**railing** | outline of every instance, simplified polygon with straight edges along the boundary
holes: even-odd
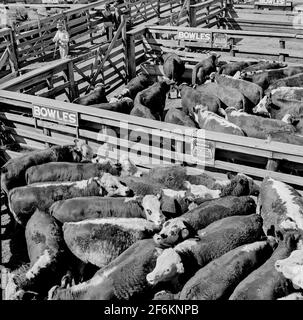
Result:
[[[265,176],[269,176],[302,188],[303,184],[302,178],[298,176],[271,171],[264,170],[267,160],[274,159],[293,162],[302,166],[303,162],[303,147],[290,145],[282,143],[250,138],[212,132],[165,123],[165,127],[161,122],[142,118],[138,121],[137,117],[98,109],[87,106],[82,106],[19,93],[0,90],[0,103],[6,107],[0,112],[0,119],[4,124],[6,132],[11,135],[17,143],[41,149],[46,145],[71,143],[75,137],[85,140],[91,145],[95,152],[101,156],[118,160],[122,154],[126,153],[139,165],[149,168],[159,164],[182,163],[200,170],[206,168],[207,170],[224,172],[228,171],[243,172],[259,179]],[[33,117],[32,108],[40,108],[41,112],[47,114],[48,110],[55,110],[49,114],[55,115],[57,110],[75,114],[78,118],[78,128],[68,124],[60,124],[50,117],[41,119]],[[242,164],[229,162],[231,158],[242,159]],[[171,151],[173,145],[175,150]],[[103,128],[107,129],[106,134]]]

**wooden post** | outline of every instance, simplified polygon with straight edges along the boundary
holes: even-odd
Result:
[[[125,48],[124,52],[126,52],[126,50],[127,44],[126,46],[127,40],[126,25],[129,18],[126,18],[125,24],[121,32],[122,34],[122,44],[123,48]],[[127,75],[128,74],[127,65],[128,58],[125,53],[124,56],[124,60],[125,74]],[[126,81],[128,80],[128,77],[126,75]]]
[[[229,39],[230,43],[230,52],[231,56],[235,57],[234,44],[234,38],[231,38]]]
[[[280,39],[279,41],[280,47],[281,49],[285,49],[285,40]],[[279,61],[280,61],[284,62],[285,60],[285,55],[284,53],[280,53],[279,56]]]
[[[70,88],[69,93],[71,100],[71,102],[78,97],[79,97],[79,94],[77,86],[75,83],[74,76],[73,66],[73,62],[71,60],[69,63],[68,61],[67,68],[68,68],[67,73],[68,80],[70,83]]]
[[[9,35],[10,39],[11,46],[10,44],[10,57],[13,63],[14,68],[14,72],[19,70],[19,64],[18,60],[17,47],[15,39],[15,31],[14,33],[10,27]]]
[[[186,0],[184,1],[188,1],[189,22],[189,26],[191,27],[195,27],[197,26],[196,19],[196,8],[191,6],[196,3],[195,2],[194,0]]]
[[[133,34],[126,33],[126,45],[125,52],[126,56],[125,59],[127,67],[127,76],[128,80],[130,80],[136,76],[136,68],[135,49],[135,38]]]
[[[157,14],[159,21],[161,17],[161,2],[160,1],[162,0],[157,0],[157,8],[158,14]]]
[[[50,129],[44,128],[43,126],[43,134],[47,136],[51,136],[51,133]],[[45,144],[46,148],[48,148],[52,146],[47,142],[45,142]]]

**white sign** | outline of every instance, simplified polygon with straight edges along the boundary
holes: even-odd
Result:
[[[42,106],[34,105],[32,108],[32,113],[34,118],[38,118],[57,122],[62,123],[67,125],[78,126],[78,116],[77,112],[72,112],[70,111],[57,109],[46,106]]]
[[[178,39],[187,40],[193,40],[207,42],[211,42],[211,33],[199,32],[181,31],[179,31],[178,34]]]
[[[215,144],[212,142],[201,139],[193,138],[191,145],[192,155],[192,156],[195,160],[197,164],[200,164],[204,166],[208,165],[209,166],[213,166],[215,162]]]
[[[286,0],[259,0],[258,3],[261,4],[276,5],[284,5],[285,7],[286,3]]]

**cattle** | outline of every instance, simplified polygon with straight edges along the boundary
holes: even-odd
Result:
[[[116,96],[119,100],[120,99],[124,97],[129,97],[133,100],[134,100],[137,94],[147,88],[153,84],[153,82],[149,76],[145,74],[141,73],[139,73],[136,77],[132,79],[127,83],[125,87],[121,92],[121,93]]]
[[[146,275],[153,270],[157,258],[162,251],[161,249],[157,248],[151,238],[138,241],[130,247],[114,260],[107,266],[101,269],[88,281],[67,289],[62,289],[57,286],[50,290],[48,296],[48,300],[132,300],[145,298],[153,296],[152,291],[146,280]]]
[[[25,276],[25,281],[22,287],[23,289],[42,292],[46,294],[50,287],[59,282],[66,272],[65,247],[61,228],[52,216],[37,209],[26,225],[25,234],[27,247],[31,265]]]
[[[297,87],[280,87],[273,90],[262,98],[260,102],[253,110],[254,113],[258,115],[270,117],[276,119],[281,120],[288,114],[297,118],[301,118],[303,115],[303,106],[302,102],[303,94],[303,88]]]
[[[204,267],[199,270],[184,286],[181,292],[180,297],[181,300],[214,300],[225,299],[229,297],[237,285],[253,271],[262,265],[271,255],[276,246],[276,242],[274,238],[267,241],[258,241],[250,244],[246,244],[236,248],[226,253],[220,257],[212,261]]]
[[[223,118],[212,112],[204,110],[200,107],[196,107],[195,109],[194,116],[195,121],[198,125],[200,129],[203,129],[209,131],[214,131],[222,133],[231,134],[241,136],[245,136],[245,134],[243,130],[237,125]]]
[[[134,103],[132,99],[127,97],[123,97],[123,98],[115,100],[110,100],[109,103],[105,103],[93,104],[89,106],[99,109],[122,113],[125,114],[130,114],[131,111],[134,106]]]
[[[223,75],[216,75],[215,79],[218,84],[221,85],[233,88],[238,90],[246,97],[248,101],[247,108],[250,108],[250,111],[257,105],[263,96],[263,90],[261,87],[256,84],[240,79],[235,79],[229,76]]]
[[[237,61],[239,62],[234,62],[228,63],[220,67],[218,71],[219,74],[223,74],[231,76],[233,76],[239,71],[241,71],[246,68],[252,65],[257,64],[257,61]]]
[[[260,71],[272,69],[278,69],[286,67],[288,65],[282,62],[274,61],[261,61],[257,63],[249,66],[244,69],[243,69],[241,73],[243,77],[250,75],[248,74],[252,74],[257,71]]]
[[[160,201],[158,197],[153,195],[147,195],[143,197],[125,198],[95,197],[81,197],[58,201],[56,202],[50,207],[49,212],[52,216],[62,223],[69,222],[76,222],[88,219],[94,219],[108,217],[142,218],[144,218],[152,222],[157,225],[162,225],[165,220],[165,216],[162,214]]]
[[[303,67],[299,66],[295,66],[293,67],[289,67],[281,69],[265,70],[266,71],[257,72],[250,77],[248,78],[244,78],[245,80],[249,80],[258,85],[264,90],[265,90],[272,84],[277,80],[292,76],[303,72]]]
[[[263,223],[265,232],[273,227],[275,231],[280,231],[284,232],[288,230],[303,230],[303,198],[293,187],[269,177],[265,177],[260,188],[259,202],[260,212],[264,221]]]
[[[102,103],[108,103],[108,101],[106,97],[106,93],[105,90],[110,88],[110,86],[108,85],[101,84],[97,84],[94,90],[86,95],[82,97],[79,97],[74,100],[73,99],[73,103],[87,106],[92,105],[94,105]]]
[[[280,240],[278,246],[270,258],[260,267],[247,276],[235,289],[229,299],[232,300],[275,300],[293,292],[291,281],[287,279],[279,272],[275,268],[276,261],[289,257],[292,251],[296,249],[299,238],[297,234],[289,233],[285,237],[281,242]]]
[[[161,282],[176,282],[183,286],[195,273],[199,269],[203,267],[213,260],[234,249],[239,246],[261,240],[261,238],[264,234],[262,228],[262,219],[258,214],[254,214],[247,216],[235,216],[224,218],[211,224],[204,229],[200,230],[197,238],[188,239],[180,243],[173,248],[168,248],[163,250],[162,254],[158,257],[155,269],[147,275],[147,280],[151,285],[155,285]]]
[[[23,187],[19,187],[11,190],[8,196],[9,208],[17,222],[24,225],[37,208],[43,211],[47,211],[49,208],[55,201],[84,196],[99,196],[103,195],[112,196],[128,196],[132,194],[128,187],[121,184],[117,177],[113,176],[108,173],[104,173],[101,177],[95,177],[88,180],[83,180],[75,182],[60,182],[56,183],[52,182],[44,183],[39,183]]]
[[[106,218],[90,219],[77,222],[68,222],[64,223],[63,228],[64,239],[67,246],[72,253],[78,258],[85,263],[91,263],[101,268],[107,265],[124,251],[137,241],[142,239],[149,238],[160,228],[153,223],[141,218],[125,218],[110,217]]]
[[[201,61],[194,66],[192,73],[192,84],[198,84],[198,85],[202,84],[207,80],[207,76],[208,76],[212,73],[217,71],[217,65],[220,55],[218,56],[214,53],[207,58]]]
[[[303,139],[300,135],[296,135],[296,130],[294,126],[285,122],[281,120],[272,119],[260,117],[256,115],[252,115],[244,112],[239,112],[232,108],[228,108],[226,109],[228,121],[240,127],[245,133],[249,137],[261,139],[267,139],[269,136],[272,140],[281,142],[302,145],[303,143]]]
[[[291,280],[292,283],[294,288],[298,288],[303,289],[303,273],[302,269],[303,261],[303,253],[302,246],[301,248],[296,250],[292,251],[289,257],[281,260],[277,260],[275,263],[275,267],[277,271],[282,273],[285,278]]]
[[[176,109],[178,108],[172,108],[167,111],[167,112],[164,119],[165,122],[175,124],[184,126],[188,127],[192,127],[196,128],[196,125],[194,121],[182,110]]]
[[[280,87],[302,87],[303,85],[303,73],[301,73],[288,77],[278,80],[271,84],[265,92],[267,94],[273,90],[274,89],[276,89]]]
[[[234,107],[237,109],[244,109],[242,110],[247,111],[249,110],[246,105],[247,104],[245,96],[238,90],[233,88],[222,85],[218,85],[217,83],[208,83],[201,86],[197,86],[196,89],[197,90],[206,94],[210,94],[216,96],[222,103],[224,107],[224,109],[227,107]]]
[[[51,181],[75,181],[86,180],[93,177],[97,177],[105,173],[109,173],[116,176],[120,175],[122,170],[121,165],[115,164],[108,161],[102,163],[80,163],[58,162],[51,162],[43,164],[37,166],[33,166],[26,170],[25,177],[27,185],[28,184]]]
[[[220,219],[231,216],[249,215],[255,213],[256,205],[252,198],[245,196],[239,197],[228,196],[205,202],[200,205],[196,208],[187,212],[181,216],[167,221],[164,223],[160,233],[154,236],[154,239],[157,244],[165,247],[174,245],[196,234],[197,231]]]
[[[295,292],[293,293],[292,293],[284,297],[276,299],[279,300],[303,300],[303,295],[299,292]]]
[[[143,110],[142,114],[149,112],[144,108],[148,108],[153,117],[157,119],[163,119],[163,112],[165,107],[166,95],[170,89],[170,85],[174,82],[163,79],[161,81],[156,83],[144,90],[138,93],[135,99],[134,103],[134,107],[130,115],[135,115],[139,116],[140,112],[137,111],[137,115],[133,113],[137,110]]]
[[[161,120],[160,115],[158,114],[155,115],[151,113],[150,109],[139,103],[135,102],[135,105],[133,109],[131,110],[130,115],[131,115],[135,116],[149,119],[154,120]]]
[[[84,159],[88,159],[92,158],[92,151],[90,147],[86,144],[82,143],[77,139],[75,141],[75,145],[65,146],[54,146],[50,148],[43,150],[35,151],[28,153],[16,158],[9,160],[1,169],[1,187],[7,194],[12,189],[26,184],[25,178],[25,174],[26,170],[32,166],[42,164],[48,162],[58,162],[62,161],[73,162],[79,162]]]
[[[195,108],[198,106],[204,109],[218,114],[225,115],[221,102],[216,96],[210,94],[206,94],[194,89],[187,85],[188,84],[183,83],[180,87],[181,91],[181,103],[183,112],[193,118]]]
[[[181,82],[182,76],[184,74],[185,70],[185,63],[181,59],[176,53],[163,53],[160,59],[163,65],[163,70],[165,77],[166,77],[174,82],[174,86]],[[177,97],[179,96],[179,92],[178,87],[176,87],[177,91]],[[169,99],[170,97],[170,92],[169,90],[168,97]]]

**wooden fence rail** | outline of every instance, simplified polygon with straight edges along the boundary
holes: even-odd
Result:
[[[41,149],[46,145],[71,143],[76,136],[81,139],[86,140],[100,156],[118,160],[122,154],[127,153],[137,164],[148,168],[158,164],[185,163],[192,168],[205,169],[212,171],[240,171],[259,179],[267,175],[298,187],[302,189],[303,184],[302,178],[294,175],[271,171],[267,171],[256,165],[255,158],[262,159],[265,164],[268,159],[281,159],[293,162],[302,166],[303,162],[303,147],[290,145],[277,142],[268,142],[263,140],[224,134],[179,126],[167,123],[164,125],[157,121],[141,118],[138,126],[138,117],[102,110],[87,106],[82,106],[14,92],[0,90],[0,103],[6,107],[0,112],[0,119],[3,123],[7,134],[12,135],[17,143]],[[66,124],[60,124],[50,117],[57,113],[63,112],[76,114],[78,118],[78,127]],[[228,162],[232,154],[236,154],[251,161],[251,165]],[[39,107],[42,119],[33,118],[33,109]],[[47,118],[42,116],[48,114],[48,110],[52,110]],[[104,127],[109,130],[105,134]]]

